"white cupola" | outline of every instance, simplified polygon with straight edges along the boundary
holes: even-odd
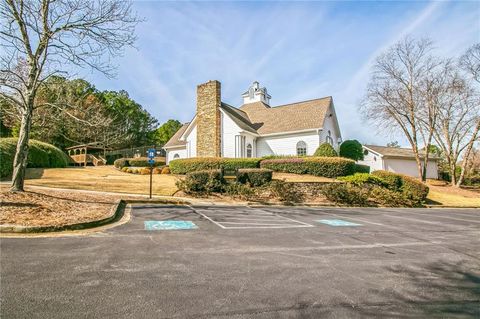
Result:
[[[262,102],[266,104],[267,105],[269,105],[271,97],[267,92],[267,89],[264,87],[260,88],[259,82],[255,81],[252,84],[246,92],[242,94],[243,100],[243,104],[245,104],[257,102]]]

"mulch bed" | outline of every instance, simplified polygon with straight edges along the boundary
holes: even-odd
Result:
[[[60,226],[98,220],[108,217],[115,202],[121,196],[89,194],[77,192],[72,192],[52,190],[32,190],[24,192],[13,193],[8,191],[8,189],[2,189],[0,193],[0,224],[9,224],[25,226]]]

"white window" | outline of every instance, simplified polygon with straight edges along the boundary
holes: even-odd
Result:
[[[251,158],[252,156],[252,145],[250,144],[248,144],[246,148],[247,158]]]
[[[331,132],[329,129],[328,134],[326,137],[326,142],[333,146],[333,138],[331,136]]]
[[[174,154],[173,158],[176,159],[180,158],[179,154],[177,153],[175,154]]]
[[[307,152],[307,146],[305,142],[303,141],[299,141],[296,146],[297,154],[297,156],[306,156]]]

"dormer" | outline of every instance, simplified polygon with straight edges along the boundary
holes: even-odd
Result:
[[[260,88],[259,82],[256,81],[255,80],[246,92],[242,94],[243,100],[243,104],[247,104],[257,102],[262,102],[266,104],[267,105],[269,105],[271,97],[267,92],[267,89],[264,87]]]

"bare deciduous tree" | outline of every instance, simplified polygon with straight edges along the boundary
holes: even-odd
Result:
[[[0,41],[2,48],[0,59],[0,97],[18,109],[21,119],[20,130],[14,164],[11,191],[23,191],[28,152],[28,141],[39,88],[50,76],[61,73],[66,74],[74,67],[89,67],[109,76],[113,76],[110,58],[121,54],[124,47],[133,45],[135,40],[134,29],[139,20],[132,12],[130,2],[117,0],[0,0]]]
[[[441,64],[439,60],[431,55],[432,45],[429,40],[416,40],[406,37],[392,47],[385,53],[378,57],[373,68],[373,73],[367,89],[367,93],[362,105],[362,110],[366,119],[374,123],[380,130],[400,130],[408,140],[412,148],[418,168],[418,176],[424,180],[428,163],[429,153],[428,148],[433,136],[433,128],[436,122],[435,107],[433,95],[436,89],[432,78]],[[419,114],[423,114],[424,122],[419,119]],[[424,94],[428,90],[431,96]],[[423,143],[424,148],[420,149]]]

